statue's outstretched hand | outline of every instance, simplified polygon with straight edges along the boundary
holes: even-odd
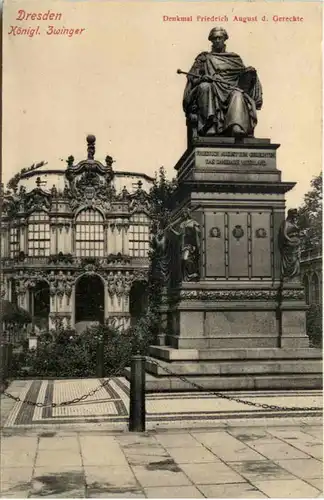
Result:
[[[212,77],[211,77],[208,75],[204,75],[200,77],[200,81],[201,83],[203,82],[212,83],[213,81]]]

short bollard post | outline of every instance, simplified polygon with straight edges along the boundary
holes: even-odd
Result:
[[[129,427],[129,431],[140,432],[145,432],[145,412],[146,414],[145,403],[145,356],[136,355],[131,358],[131,368],[130,391]]]
[[[13,345],[12,343],[8,343],[7,346],[7,377],[11,377],[12,371],[12,361],[13,349]]]

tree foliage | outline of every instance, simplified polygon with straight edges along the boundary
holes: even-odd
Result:
[[[306,231],[306,237],[303,243],[303,250],[310,250],[314,248],[322,249],[322,173],[312,179],[311,184],[311,189],[305,194],[303,203],[299,209],[299,222],[300,228]]]
[[[166,174],[164,167],[160,167],[159,171],[154,180],[153,185],[150,190],[150,196],[152,204],[151,207],[151,216],[153,221],[159,222],[162,217],[168,216],[174,207],[174,202],[173,195],[177,186],[177,183],[175,179],[171,180],[171,181],[167,179]]]
[[[98,362],[102,363],[105,376],[122,376],[124,368],[130,365],[132,355],[143,352],[142,345],[142,339],[137,335],[131,335],[129,331],[121,332],[106,324],[90,327],[80,334],[72,329],[59,328],[55,331],[45,333],[38,337],[37,349],[29,350],[25,344],[23,352],[18,352],[13,354],[12,375],[16,377],[22,377],[26,375],[30,377],[92,377],[97,375]]]
[[[156,248],[154,245],[154,236],[157,232],[162,221],[168,220],[174,205],[174,193],[178,184],[175,179],[171,181],[167,179],[164,167],[161,167],[155,179],[152,187],[150,191],[151,204],[152,236],[149,255],[150,259],[150,263],[148,285],[148,313],[146,317],[143,321],[146,325],[146,329],[150,332],[150,339],[153,340],[160,331],[160,316],[161,296],[163,285],[162,277],[156,271],[156,261],[157,257]],[[145,326],[141,325],[142,329]]]
[[[322,308],[320,304],[312,304],[306,314],[306,323],[307,333],[310,339],[311,346],[321,348],[322,346]]]

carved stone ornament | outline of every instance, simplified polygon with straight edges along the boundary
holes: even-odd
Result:
[[[232,234],[237,241],[244,236],[244,231],[241,225],[236,225],[233,230],[232,233]]]
[[[140,179],[138,182],[138,187],[134,194],[133,193],[130,197],[130,201],[129,206],[130,212],[144,212],[148,213],[150,210],[151,206],[150,197],[142,188],[142,182]]]
[[[258,238],[262,238],[262,239],[267,237],[267,233],[265,229],[263,228],[258,228],[255,232],[255,237]]]
[[[147,279],[147,273],[144,271],[136,271],[132,273],[128,271],[124,272],[119,271],[115,272],[111,271],[106,275],[106,279],[108,287],[108,292],[111,297],[116,296],[119,298],[123,296],[128,297],[133,282],[138,281],[142,281]]]
[[[233,301],[240,300],[262,300],[260,301],[276,300],[278,293],[276,290],[221,290],[217,291],[195,290],[180,290],[180,298],[184,300],[220,300],[220,301],[224,300],[228,301],[229,300]]]
[[[298,300],[296,301],[304,300],[305,296],[305,293],[303,289],[297,288],[295,289],[283,289],[281,294],[282,300],[286,301],[293,300]]]
[[[213,238],[220,238],[221,236],[221,232],[219,228],[217,227],[212,227],[209,232],[209,236]]]
[[[66,294],[69,298],[72,294],[72,288],[75,282],[76,275],[72,275],[69,270],[66,274],[61,271],[57,273],[50,271],[49,273],[43,272],[23,271],[21,270],[14,278],[16,285],[16,289],[17,295],[24,295],[28,289],[35,288],[38,282],[44,281],[48,283],[50,296],[52,297],[56,296],[62,297]]]
[[[25,194],[24,200],[24,209],[27,213],[31,213],[35,211],[49,211],[51,206],[51,195],[39,187],[38,187],[30,192]]]
[[[73,166],[74,158],[69,156],[68,162],[68,168],[66,172],[66,176],[69,186],[65,193],[69,198],[72,211],[81,208],[97,208],[107,214],[111,209],[111,202],[116,199],[116,192],[112,182],[114,175],[112,165],[113,160],[110,156],[105,165],[94,159],[95,147],[95,137],[91,135],[87,137],[88,147],[88,158]]]

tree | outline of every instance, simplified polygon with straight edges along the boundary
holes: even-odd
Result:
[[[151,233],[153,238],[151,238],[149,255],[150,259],[150,264],[148,276],[148,310],[146,315],[138,321],[133,330],[133,336],[137,337],[142,353],[146,353],[148,346],[153,343],[160,331],[161,324],[160,319],[160,309],[162,296],[163,280],[161,274],[156,272],[157,252],[154,244],[154,237],[162,220],[168,220],[174,205],[174,193],[177,186],[176,180],[168,180],[166,176],[165,169],[161,167],[149,192],[151,205],[150,216],[152,222]]]
[[[170,181],[167,179],[164,167],[161,167],[158,174],[155,177],[154,183],[150,190],[151,206],[151,217],[154,222],[158,222],[162,218],[166,216],[171,212],[174,207],[174,203],[173,194],[177,186],[177,183],[175,179]]]
[[[299,222],[300,228],[306,231],[306,237],[303,243],[303,250],[310,250],[314,248],[322,249],[322,173],[312,179],[311,184],[311,189],[305,194],[303,203],[299,209]]]

